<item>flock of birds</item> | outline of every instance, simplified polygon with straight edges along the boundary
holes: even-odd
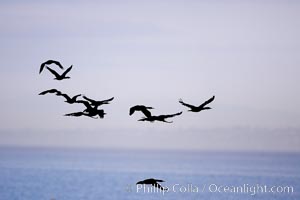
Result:
[[[57,96],[61,96],[65,98],[65,102],[69,104],[80,104],[84,105],[84,110],[76,112],[65,114],[65,116],[69,116],[78,117],[85,116],[90,117],[95,119],[99,117],[100,118],[104,118],[105,113],[103,109],[97,109],[101,106],[105,104],[109,104],[114,98],[114,97],[104,100],[95,100],[87,97],[81,94],[78,94],[72,97],[56,89],[50,89],[39,93],[39,95],[54,94]],[[143,105],[135,105],[129,109],[129,114],[130,116],[136,112],[141,112],[145,116],[137,121],[147,121],[151,122],[158,121],[168,123],[172,123],[172,121],[166,121],[166,119],[181,115],[182,111],[174,114],[160,115],[154,115],[149,111],[155,108]],[[55,76],[55,80],[61,81],[65,79],[71,79],[67,75],[72,69],[72,65],[64,71],[60,73],[49,67],[55,65],[62,70],[64,70],[64,68],[59,61],[49,60],[41,64],[39,72],[40,74],[45,68],[51,73]],[[212,109],[206,105],[210,104],[215,98],[215,95],[203,103],[198,106],[196,106],[186,103],[180,98],[179,103],[186,107],[188,107],[190,112],[199,112],[205,110]],[[149,184],[162,190],[166,190],[157,182],[165,182],[161,180],[150,178],[152,179],[148,179],[140,181],[135,184]],[[83,96],[81,100],[77,100],[79,96]]]
[[[104,100],[99,101],[97,100],[92,99],[81,94],[78,94],[72,97],[67,94],[60,91],[56,89],[49,89],[39,93],[39,95],[54,94],[57,96],[60,96],[64,98],[66,103],[71,104],[80,104],[84,106],[84,109],[81,111],[65,114],[65,116],[71,116],[76,117],[85,116],[90,117],[95,119],[99,117],[100,118],[104,118],[105,113],[103,109],[98,109],[98,107],[105,104],[109,104],[114,98],[114,97]],[[72,65],[63,72],[60,75],[58,72],[48,66],[58,66],[62,71],[64,68],[59,61],[51,60],[49,60],[41,64],[39,72],[41,74],[45,68],[51,73],[55,76],[55,80],[61,81],[65,79],[70,79],[70,77],[66,75],[71,71],[72,67]],[[79,100],[78,99],[81,95],[83,99]]]

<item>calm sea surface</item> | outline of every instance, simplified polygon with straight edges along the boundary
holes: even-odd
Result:
[[[168,199],[177,200],[199,199],[210,200],[221,199],[236,200],[244,199],[283,200],[300,200],[300,154],[284,153],[224,153],[210,152],[134,151],[100,150],[66,149],[24,148],[13,148],[1,147],[0,152],[0,200],[92,200],[115,199],[126,200],[149,199]],[[165,180],[161,185],[169,188],[168,192],[162,192],[151,187],[136,186],[136,182],[147,178],[156,178]]]

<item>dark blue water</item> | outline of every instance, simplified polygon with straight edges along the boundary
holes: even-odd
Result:
[[[265,200],[276,199],[289,200],[300,200],[300,155],[289,153],[241,153],[183,152],[135,151],[64,149],[20,148],[0,148],[0,200],[48,200],[52,199],[59,200],[87,200],[118,199],[122,200],[149,199],[203,199],[207,200],[222,199],[261,199]],[[135,182],[151,177],[166,180],[162,185],[169,188],[169,191],[164,193],[151,187],[137,188]],[[270,191],[271,186],[273,191]]]

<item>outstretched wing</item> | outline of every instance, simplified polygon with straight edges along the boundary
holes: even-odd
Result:
[[[163,180],[153,179],[157,182],[166,182]]]
[[[40,95],[44,95],[48,93],[55,93],[59,94],[61,92],[55,89],[50,89],[45,91],[44,91],[38,94]]]
[[[107,104],[115,98],[113,97],[109,99],[107,99],[102,101],[102,103],[106,103]]]
[[[110,104],[108,103],[114,99],[114,97],[112,97],[112,98],[100,101],[97,101],[89,98],[85,96],[83,96],[84,99],[92,103],[92,104],[96,104],[100,105],[105,104]]]
[[[180,103],[185,106],[190,108],[191,109],[195,109],[196,107],[196,106],[188,104],[182,101],[182,99],[180,99],[179,102]]]
[[[96,101],[85,96],[83,96],[84,99],[92,103],[93,103],[95,102]]]
[[[62,75],[64,78],[71,69],[72,69],[72,65],[67,69],[66,68],[65,73],[64,71]]]
[[[136,106],[132,106],[134,107],[131,107],[129,111],[129,115],[132,115],[136,110]]]
[[[203,107],[210,103],[214,100],[215,96],[212,97],[206,101],[202,104],[201,103],[200,107]]]
[[[88,101],[80,100],[79,100],[74,103],[81,103],[88,109],[92,109],[92,108]]]
[[[150,121],[153,122],[151,120],[153,119],[145,117],[138,120],[139,121]]]
[[[80,94],[76,95],[71,98],[75,100],[78,99],[76,98],[82,95]]]
[[[63,115],[66,116],[72,116],[77,117],[82,116],[85,114],[82,112],[73,112],[75,113],[70,113]]]
[[[72,100],[71,99],[67,94],[62,93],[58,93],[57,96],[62,96],[68,101]]]
[[[48,67],[46,67],[56,78],[60,77],[60,75],[54,70]]]
[[[165,118],[169,118],[179,115],[183,114],[181,113],[183,112],[178,112],[178,113],[167,115],[160,115],[160,117]]]
[[[45,61],[44,63],[41,64],[39,74],[41,73],[46,65]]]
[[[56,64],[59,68],[64,69],[60,62],[58,61],[52,60],[53,64]]]
[[[152,116],[150,111],[146,108],[145,109],[141,109],[141,112],[148,118]]]

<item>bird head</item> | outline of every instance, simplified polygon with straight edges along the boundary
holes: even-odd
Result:
[[[98,110],[98,115],[100,118],[104,118],[104,115],[108,114],[103,111],[105,110]]]
[[[142,181],[140,181],[135,184],[144,184],[144,182]]]

